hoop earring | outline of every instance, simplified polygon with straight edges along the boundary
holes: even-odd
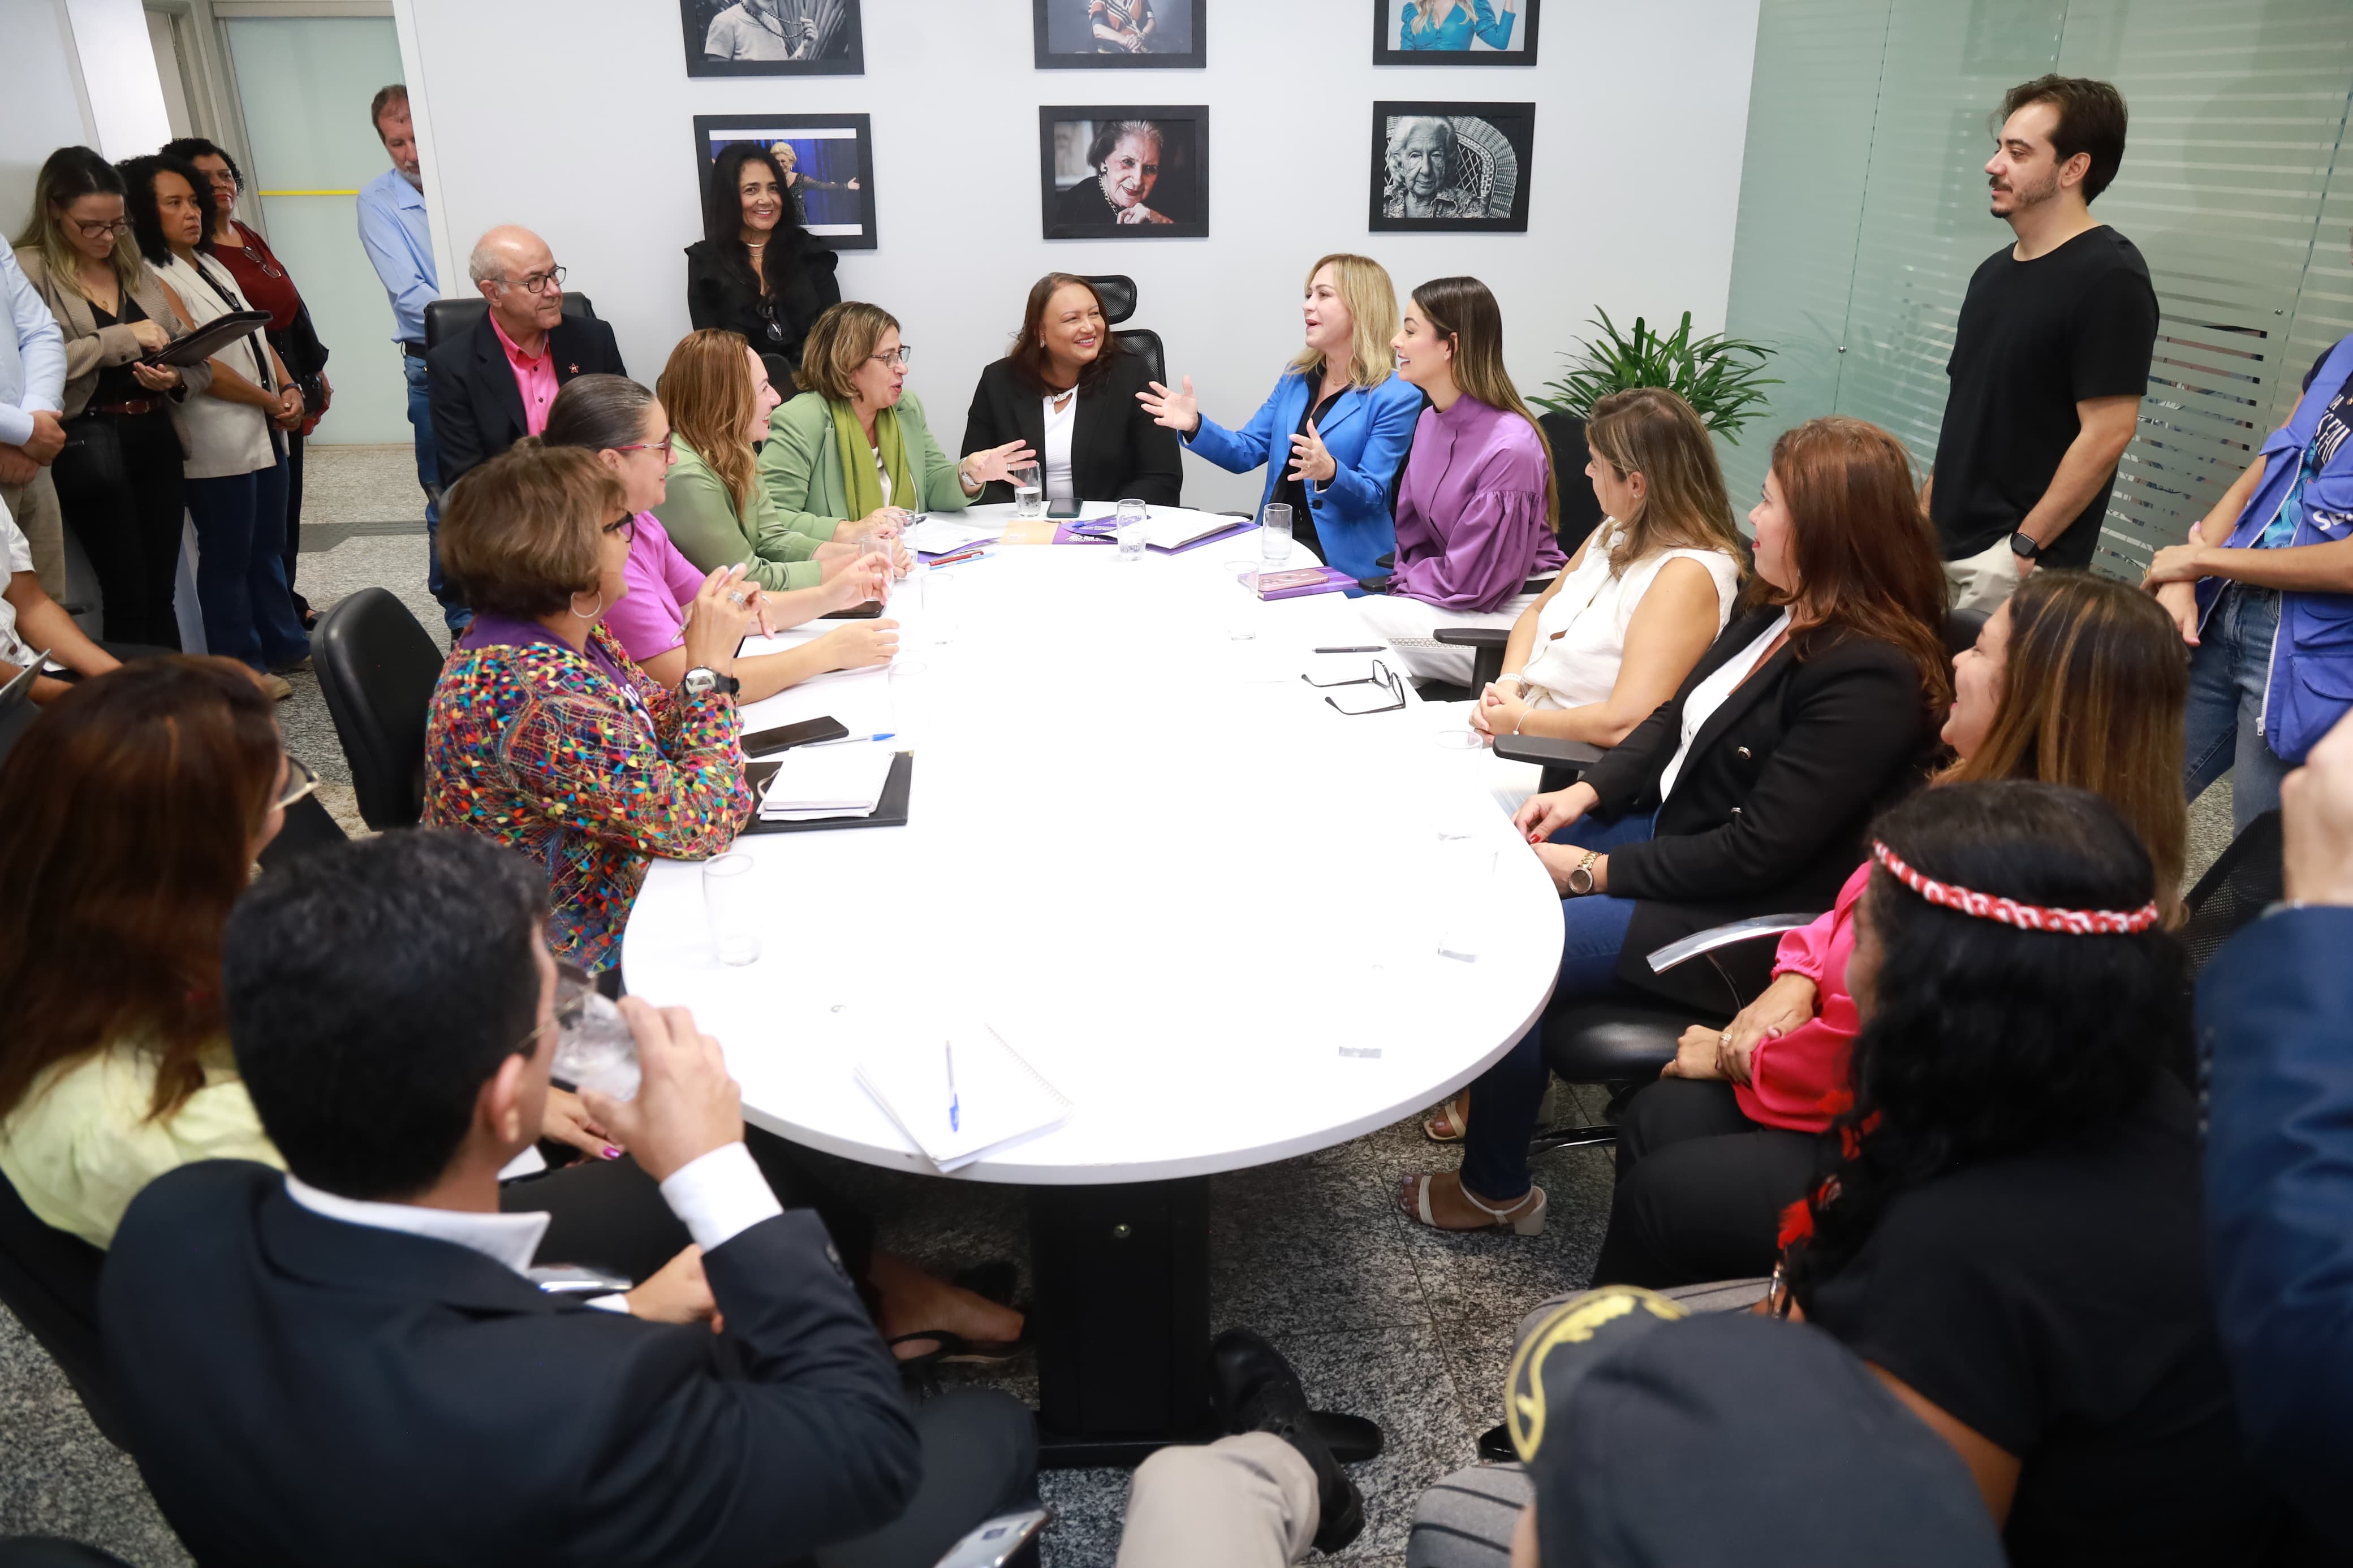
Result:
[[[596,604],[594,609],[586,615],[583,615],[575,608],[577,595],[576,592],[571,595],[566,606],[569,614],[585,622],[594,622],[601,614],[604,605],[603,596],[600,590],[597,595]]]

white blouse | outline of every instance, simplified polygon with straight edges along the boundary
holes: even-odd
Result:
[[[190,479],[234,477],[271,468],[278,461],[268,416],[262,409],[208,393],[186,398],[178,407],[189,436],[191,451],[183,472]],[[203,278],[176,253],[155,271],[179,297],[195,325],[201,326],[230,311],[251,309],[227,269],[216,261],[206,261]],[[261,354],[259,329],[213,356],[259,385],[275,385]]]
[[[1688,558],[1706,569],[1715,582],[1718,604],[1717,632],[1725,626],[1738,589],[1739,563],[1723,550],[1680,548],[1652,552],[1613,575],[1608,555],[1623,532],[1614,519],[1604,519],[1579,564],[1540,611],[1534,647],[1520,674],[1530,706],[1541,709],[1567,709],[1606,701],[1614,689],[1622,661],[1626,637],[1639,604],[1668,561]]]
[[[1662,802],[1670,797],[1691,749],[1694,737],[1736,689],[1762,661],[1767,650],[1788,626],[1791,613],[1786,607],[1746,648],[1732,657],[1694,688],[1683,704],[1679,748],[1662,775],[1658,798]]]
[[[1071,440],[1078,398],[1075,389],[1057,413],[1055,397],[1050,395],[1044,398],[1044,449],[1042,465],[1045,498],[1050,500],[1077,500],[1071,476]]]

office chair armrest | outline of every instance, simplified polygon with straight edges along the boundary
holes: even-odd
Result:
[[[1394,550],[1377,558],[1375,563],[1377,567],[1394,569],[1398,558]]]
[[[1567,739],[1521,734],[1495,736],[1493,749],[1496,756],[1507,761],[1533,763],[1540,766],[1580,769],[1600,761],[1600,751],[1585,742]]]
[[[1766,936],[1775,936],[1810,925],[1820,917],[1820,912],[1792,912],[1764,915],[1734,921],[1697,932],[1650,952],[1644,961],[1654,973],[1662,973],[1690,960],[1727,946]]]
[[[1359,579],[1357,586],[1365,592],[1371,594],[1386,594],[1389,589],[1393,582],[1393,576],[1383,575]]]
[[[1440,627],[1432,632],[1434,640],[1443,645],[1481,648],[1507,647],[1511,634],[1511,627]]]

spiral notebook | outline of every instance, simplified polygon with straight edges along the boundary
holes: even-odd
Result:
[[[977,1023],[951,1028],[904,1033],[869,1050],[853,1068],[856,1079],[941,1173],[949,1173],[1051,1131],[1068,1120],[1075,1107],[1011,1048],[992,1026]]]

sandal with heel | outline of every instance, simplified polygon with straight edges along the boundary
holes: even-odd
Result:
[[[1457,1226],[1440,1224],[1430,1207],[1430,1190],[1439,1174],[1423,1174],[1406,1177],[1398,1193],[1398,1206],[1405,1213],[1429,1227],[1460,1235],[1486,1231],[1505,1231],[1517,1236],[1534,1236],[1543,1233],[1547,1199],[1544,1189],[1533,1186],[1519,1201],[1500,1209],[1482,1201],[1457,1180],[1458,1190],[1465,1202],[1491,1218],[1488,1224]]]

